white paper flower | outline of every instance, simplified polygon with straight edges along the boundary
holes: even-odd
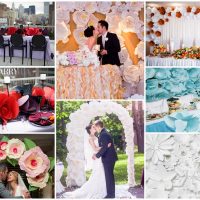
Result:
[[[21,140],[17,139],[11,139],[10,141],[9,139],[6,149],[6,153],[9,158],[14,159],[19,159],[22,155],[26,149],[25,146],[25,145]]]
[[[164,136],[164,138],[173,138],[174,142],[170,150],[170,154],[163,157],[165,158],[160,160],[155,164],[152,159],[147,159],[146,164],[147,167],[146,172],[146,185],[147,189],[146,193],[148,198],[163,198],[163,196],[166,198],[200,198],[199,190],[200,192],[200,185],[199,187],[200,181],[199,179],[200,175],[199,166],[200,158],[198,145],[199,135],[184,135],[180,134],[172,135],[166,134],[168,135],[161,135],[155,134],[157,135],[148,135],[148,143],[150,138],[150,142],[151,144],[156,141],[158,137]],[[150,149],[146,149],[147,155],[149,150]]]
[[[90,14],[88,12],[84,11],[75,11],[73,14],[73,19],[75,23],[76,23],[78,27],[82,27],[86,26],[90,18]]]
[[[135,50],[135,54],[139,57],[137,58],[142,58],[140,59],[144,60],[144,42],[142,41],[140,41],[137,46]]]
[[[61,40],[65,43],[66,43],[68,42],[69,38],[68,38],[71,33],[70,29],[69,28],[65,23],[64,21],[57,22],[59,21],[57,19],[56,28],[56,42],[57,42]]]
[[[147,153],[146,154],[146,158],[147,160],[151,159],[154,164],[157,164],[159,160],[162,161],[164,161],[164,156],[166,155],[170,155],[170,150],[174,149],[173,148],[174,139],[172,138],[168,135],[147,135],[146,144],[146,149]]]

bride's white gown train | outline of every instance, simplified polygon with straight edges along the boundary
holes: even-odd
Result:
[[[88,181],[80,188],[72,192],[65,192],[67,193],[63,194],[63,197],[68,198],[82,198],[89,199],[93,198],[97,199],[101,199],[105,197],[107,193],[106,188],[106,183],[104,170],[103,165],[101,158],[93,161],[92,173]],[[96,139],[95,142],[96,146],[100,146],[98,144],[98,139]]]
[[[106,184],[104,169],[103,164],[101,158],[94,160],[93,161],[92,173],[88,181],[80,188],[72,192],[67,192],[62,195],[62,198],[73,199],[102,199],[107,195]],[[134,198],[131,193],[128,192],[128,185],[117,185],[115,194],[116,198]],[[99,146],[98,141],[98,139],[95,140],[95,145],[98,146]],[[97,152],[92,152],[95,153]]]

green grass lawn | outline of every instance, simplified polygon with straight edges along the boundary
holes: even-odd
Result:
[[[127,169],[127,155],[124,153],[120,153],[122,154],[118,154],[118,160],[115,165],[115,169],[114,172],[115,176],[115,180],[116,184],[126,184],[128,180]],[[139,184],[140,184],[141,175],[144,164],[144,154],[136,152],[135,153],[135,175],[136,183]],[[91,171],[87,171],[86,174],[87,179],[88,179],[91,173]]]
[[[115,180],[116,184],[126,184],[128,180],[127,173],[127,155],[124,153],[119,153],[118,156],[118,160],[116,163],[114,172],[115,174]],[[142,176],[142,171],[144,164],[144,154],[142,153],[135,152],[135,160],[134,158],[135,166],[135,175],[136,183],[139,184],[140,184],[141,174]],[[62,176],[61,181],[65,186],[65,178],[67,174],[66,167],[63,173],[63,178]],[[87,171],[86,174],[87,179],[88,179],[91,173],[91,171]]]

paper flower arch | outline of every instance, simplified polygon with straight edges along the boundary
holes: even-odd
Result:
[[[43,152],[40,147],[36,145],[33,141],[27,138],[24,138],[23,141],[18,139],[12,138],[14,139],[10,139],[5,136],[1,139],[0,144],[0,162],[7,162],[13,166],[15,166],[19,165],[20,169],[26,172],[27,182],[28,180],[29,186],[29,191],[32,191],[46,187],[47,183],[51,182],[52,178],[50,174],[51,172],[54,168],[54,159],[53,157],[49,157],[45,154]]]
[[[125,140],[127,145],[126,148],[126,153],[128,156],[128,164],[127,168],[128,174],[128,182],[129,186],[135,186],[134,159],[134,144],[133,137],[134,139],[133,126],[133,120],[130,116],[128,112],[123,106],[119,104],[114,102],[102,101],[103,102],[92,101],[92,102],[81,105],[80,109],[76,111],[70,115],[70,122],[66,125],[68,134],[66,147],[67,145],[68,154],[66,160],[68,164],[67,173],[66,183],[68,187],[73,186],[80,186],[84,184],[86,180],[85,171],[84,148],[84,132],[85,128],[95,117],[113,113],[117,115],[123,126],[125,134]]]

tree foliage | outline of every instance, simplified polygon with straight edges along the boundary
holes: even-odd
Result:
[[[67,135],[66,128],[66,124],[70,122],[69,115],[79,109],[82,104],[86,102],[80,101],[58,101],[56,105],[56,122],[57,138],[56,142],[57,144],[57,159],[61,161],[65,164],[66,161],[65,160],[67,155],[66,142]]]

